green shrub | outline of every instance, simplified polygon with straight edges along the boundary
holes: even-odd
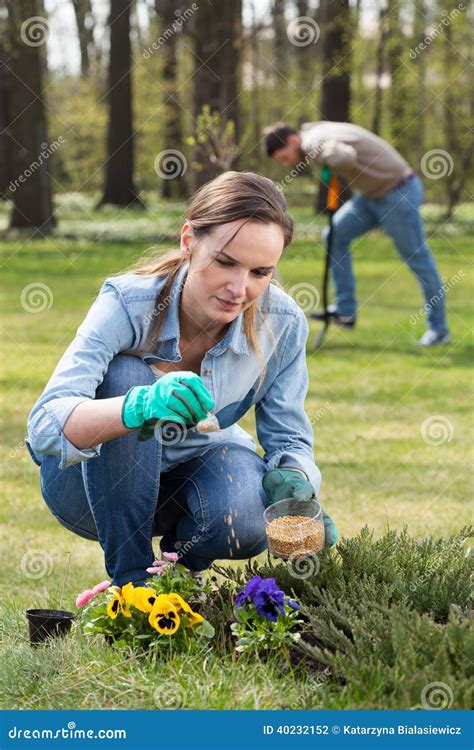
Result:
[[[336,550],[325,550],[313,563],[314,571],[306,577],[295,577],[295,563],[269,562],[263,565],[248,564],[245,569],[225,570],[225,574],[240,586],[253,575],[274,576],[281,587],[300,601],[306,621],[300,643],[295,647],[305,657],[301,666],[311,671],[319,671],[323,676],[326,694],[333,694],[335,706],[370,708],[430,707],[435,708],[469,708],[473,703],[474,641],[470,611],[472,556],[465,551],[465,541],[473,532],[467,528],[445,540],[411,539],[406,532],[390,532],[376,541],[366,528],[357,537],[341,540]],[[305,575],[301,568],[298,576]]]

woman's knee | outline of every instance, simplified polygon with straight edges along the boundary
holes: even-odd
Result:
[[[200,489],[201,503],[205,517],[206,539],[200,546],[207,549],[211,557],[225,559],[245,559],[261,553],[266,547],[266,536],[263,515],[267,502],[262,483],[265,467],[263,460],[251,450],[240,446],[229,446],[222,449],[213,456],[202,473],[196,474],[194,478]]]
[[[63,470],[58,469],[59,459],[55,456],[46,456],[42,462],[40,475],[42,496],[51,513],[59,522],[63,526],[77,535],[90,540],[98,541],[98,534],[91,510],[85,493],[81,465],[75,465]]]
[[[102,382],[97,391],[96,397],[100,399],[113,397],[123,395],[132,387],[138,385],[147,385],[155,382],[155,378],[151,369],[140,357],[132,355],[119,354],[112,359]]]

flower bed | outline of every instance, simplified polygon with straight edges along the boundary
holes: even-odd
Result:
[[[336,550],[327,550],[296,569],[294,561],[258,563],[254,561],[242,568],[214,567],[215,576],[203,587],[178,564],[172,564],[152,576],[145,587],[123,586],[121,591],[101,591],[82,609],[81,622],[85,633],[104,635],[113,646],[164,649],[162,658],[168,658],[171,651],[198,646],[204,655],[210,649],[216,657],[267,661],[270,655],[281,662],[281,673],[293,680],[297,674],[310,674],[324,690],[326,704],[332,694],[336,705],[378,708],[467,708],[473,702],[472,655],[474,648],[470,578],[473,571],[473,558],[466,550],[466,538],[472,535],[472,528],[444,540],[416,539],[392,531],[376,541],[366,529],[354,538],[340,541]],[[441,683],[443,699],[429,701],[430,690]]]

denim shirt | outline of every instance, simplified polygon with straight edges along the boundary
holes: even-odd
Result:
[[[293,299],[272,283],[268,290],[258,298],[257,334],[266,370],[262,379],[262,362],[245,336],[243,312],[231,323],[223,338],[204,355],[200,376],[216,403],[215,412],[222,430],[214,433],[189,432],[179,444],[163,446],[162,470],[167,471],[184,462],[203,454],[217,442],[236,443],[257,450],[253,438],[236,423],[255,405],[256,428],[267,469],[286,466],[302,469],[317,493],[322,479],[314,460],[312,427],[303,407],[308,385],[305,347],[308,331],[306,318]],[[119,353],[137,354],[148,364],[159,366],[161,361],[178,362],[182,359],[179,348],[179,303],[188,268],[186,264],[178,273],[168,297],[155,308],[155,302],[166,282],[166,277],[140,275],[129,273],[107,279],[72,342],[60,360],[47,385],[29,416],[27,444],[34,460],[39,466],[45,454],[60,456],[60,469],[100,455],[101,445],[79,450],[64,435],[63,428],[72,411],[81,402],[95,398],[96,390],[103,380],[111,360]],[[147,333],[157,314],[165,316],[159,331],[151,346]]]

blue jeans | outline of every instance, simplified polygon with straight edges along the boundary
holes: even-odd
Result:
[[[350,243],[357,237],[365,233],[376,225],[381,225],[392,239],[401,257],[417,278],[424,296],[428,315],[429,327],[441,333],[447,333],[447,325],[444,306],[444,292],[435,261],[427,244],[419,208],[423,200],[423,188],[421,180],[415,175],[400,187],[392,190],[385,197],[378,199],[371,199],[359,194],[354,197],[341,207],[333,217],[332,260],[331,269],[336,295],[336,308],[341,314],[351,316],[356,315],[355,281],[353,273]],[[327,241],[328,230],[323,235]]]
[[[162,536],[160,546],[163,551],[177,552],[182,563],[192,570],[199,571],[208,568],[215,559],[246,559],[262,552],[266,547],[263,511],[267,502],[261,485],[265,467],[263,459],[251,450],[239,445],[222,443],[209,449],[204,455],[179,465],[171,471],[160,472],[162,444],[159,438],[140,443],[135,433],[103,443],[100,455],[62,470],[58,469],[58,456],[46,456],[41,465],[41,490],[46,503],[53,514],[63,526],[84,538],[99,541],[104,552],[106,569],[114,584],[120,586],[128,582],[141,583],[148,577],[145,571],[155,559],[152,544],[152,536]],[[153,383],[155,379],[149,367],[140,358],[119,354],[112,360],[103,382],[97,391],[96,398],[108,398],[125,394],[132,385]]]

